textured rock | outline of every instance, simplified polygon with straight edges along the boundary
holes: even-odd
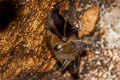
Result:
[[[59,1],[53,1],[49,0],[43,1],[45,0],[6,0],[2,2],[8,3],[15,6],[14,7],[15,13],[12,19],[12,20],[9,21],[6,26],[1,26],[0,24],[0,80],[18,80],[31,79],[34,77],[32,76],[36,71],[36,74],[39,74],[48,71],[52,69],[56,61],[52,58],[51,57],[50,50],[49,52],[46,45],[46,41],[44,36],[45,34],[45,30],[44,23],[47,16],[48,11],[52,9],[53,5]],[[1,12],[2,10],[4,8],[1,8]],[[3,15],[4,14],[0,14],[1,15]],[[37,75],[36,78],[38,77]],[[5,6],[4,4],[3,6]],[[30,77],[31,76],[33,77]]]
[[[81,25],[80,29],[78,33],[80,38],[85,35],[88,35],[92,32],[95,27],[97,20],[98,20],[99,8],[96,7],[98,6],[94,6],[90,7],[87,11],[86,10],[82,17],[81,20]]]

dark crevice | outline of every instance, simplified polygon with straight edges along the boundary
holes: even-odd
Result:
[[[11,2],[13,1],[9,2],[11,1],[1,1],[0,4],[0,31],[1,31],[5,30],[10,22],[15,18],[16,12],[15,13],[16,9],[15,11],[15,5]]]
[[[66,42],[72,34],[77,34],[77,28],[76,28],[69,23],[69,22],[65,20],[63,16],[59,14],[59,10],[56,6],[53,10],[53,11],[50,12],[50,15],[47,15],[51,17],[51,20],[53,20],[53,24],[54,26],[53,27],[56,29],[51,28],[51,32],[52,32],[58,36],[63,42],[64,40],[63,41],[64,37]],[[52,25],[52,22],[48,24],[51,25],[52,27],[51,23]]]

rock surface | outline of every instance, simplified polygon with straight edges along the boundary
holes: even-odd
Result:
[[[52,57],[51,53],[48,49],[46,44],[45,31],[45,27],[44,25],[47,14],[53,7],[53,5],[60,1],[57,0],[13,0],[9,3],[14,6],[15,14],[14,13],[14,18],[8,20],[7,25],[4,26],[0,24],[0,80],[76,80],[76,76],[71,74],[71,72],[67,70],[63,73],[58,70],[56,70],[56,68],[60,68],[56,65],[56,60]],[[91,5],[95,4],[99,10],[99,15],[97,12],[99,18],[93,22],[94,27],[89,31],[88,32],[87,36],[85,35],[82,36],[81,40],[92,41],[96,44],[100,45],[99,49],[92,52],[93,51],[87,51],[85,55],[81,57],[80,70],[77,79],[80,80],[120,80],[120,29],[119,31],[120,25],[120,1],[118,0],[75,0],[78,2],[76,2],[72,5],[71,6],[69,2],[62,2],[66,5],[65,9],[61,7],[61,9],[59,13],[72,25],[76,27],[82,27],[81,24],[82,17]],[[62,12],[66,10],[68,10],[67,15],[63,13]],[[0,11],[2,11],[2,8],[0,3]],[[5,0],[5,2],[9,2],[9,0]],[[81,1],[82,5],[79,5]],[[69,12],[69,8],[73,8],[70,10]],[[75,14],[77,12],[80,14]],[[0,16],[2,15],[4,14],[0,14]],[[80,18],[78,17],[76,16],[80,16]],[[85,16],[86,18],[87,20],[87,16]]]
[[[0,80],[27,80],[35,78],[36,80],[38,77],[39,76],[33,77],[32,74],[33,76],[36,72],[37,75],[44,72],[51,70],[56,62],[54,58],[51,57],[51,54],[46,45],[46,41],[44,36],[45,34],[45,30],[44,23],[47,16],[48,11],[49,11],[54,7],[52,6],[58,2],[59,1],[43,0],[3,0],[1,1],[0,2],[0,12],[1,10],[0,16],[5,16],[3,17],[3,20],[7,20],[8,22],[3,25],[0,22]],[[14,10],[13,18],[8,18],[12,16],[8,14],[5,14],[9,12],[4,12],[7,8],[8,9],[8,11],[10,6],[10,11],[12,10],[11,7],[11,5]],[[5,15],[6,16],[8,16],[6,19]]]

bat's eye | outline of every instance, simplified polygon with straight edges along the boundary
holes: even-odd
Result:
[[[57,51],[59,51],[63,49],[62,45],[61,45],[57,43],[56,45],[55,43],[54,49]]]

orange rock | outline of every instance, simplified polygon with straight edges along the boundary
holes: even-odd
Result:
[[[51,71],[49,70],[53,69],[54,65],[56,64],[56,60],[55,59],[51,57],[51,52],[49,50],[46,54],[46,55],[48,58],[44,64],[43,62],[43,66],[40,71],[41,73]]]
[[[70,2],[67,0],[66,0],[58,5],[60,6],[59,10],[59,13],[61,16],[63,11],[67,11],[70,7]]]
[[[80,0],[76,0],[75,5],[74,3],[75,8],[78,8],[80,4]]]
[[[95,27],[95,25],[98,19],[99,9],[95,6],[90,7],[88,10],[86,10],[81,19],[81,27],[78,32],[79,36],[79,38],[80,38],[85,35],[89,35],[93,30]]]

